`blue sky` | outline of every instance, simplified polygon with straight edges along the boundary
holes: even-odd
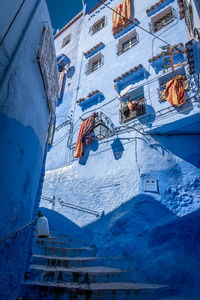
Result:
[[[55,30],[59,28],[60,30],[67,23],[78,13],[82,10],[82,0],[46,0],[51,18],[52,24],[52,26]],[[98,5],[98,0],[85,0],[85,4],[86,3],[89,10],[95,6],[97,3]]]

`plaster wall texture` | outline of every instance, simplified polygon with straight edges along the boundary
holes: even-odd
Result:
[[[80,69],[80,75],[78,85],[79,89],[76,97],[72,96],[72,91],[59,107],[59,112],[57,116],[65,114],[64,108],[64,101],[75,103],[77,99],[84,98],[91,92],[97,89],[103,93],[105,99],[82,108],[76,103],[74,113],[72,151],[63,147],[63,143],[55,144],[64,137],[64,131],[57,131],[54,137],[55,145],[49,154],[43,191],[43,196],[56,197],[54,209],[68,218],[76,224],[83,227],[90,223],[95,222],[96,217],[85,213],[61,206],[57,199],[107,214],[138,194],[143,192],[142,187],[142,181],[145,176],[158,179],[159,192],[153,194],[155,198],[160,201],[172,211],[179,215],[183,215],[199,208],[198,191],[194,191],[192,203],[186,206],[185,196],[176,201],[176,208],[167,195],[168,189],[180,185],[180,194],[184,193],[187,184],[193,184],[199,176],[199,161],[198,157],[200,148],[198,136],[167,136],[163,137],[146,135],[150,132],[165,133],[186,133],[197,132],[199,127],[199,97],[197,93],[197,75],[190,76],[191,88],[187,94],[188,98],[192,97],[191,101],[180,108],[169,112],[172,108],[167,101],[160,103],[158,95],[159,79],[165,75],[162,70],[150,64],[149,59],[161,52],[160,47],[166,44],[135,26],[139,39],[137,44],[121,55],[117,55],[116,47],[120,37],[115,38],[111,32],[112,24],[112,11],[102,5],[92,13],[84,16],[79,43],[76,69]],[[150,118],[127,122],[125,132],[120,130],[118,135],[106,138],[100,141],[95,141],[85,148],[85,156],[79,159],[73,159],[73,152],[81,122],[80,117],[84,119],[94,111],[102,111],[109,117],[114,126],[120,126],[119,119],[119,112],[120,104],[113,80],[139,64],[143,64],[145,77],[138,75],[137,80],[132,79],[133,89],[143,86],[146,104],[146,115],[152,114]],[[160,37],[172,45],[188,41],[184,19],[180,21],[177,1],[165,1],[166,7],[172,5],[175,16],[175,20],[156,33]],[[101,51],[104,57],[104,63],[100,68],[88,75],[84,74],[88,59],[82,54],[100,42],[104,42],[105,46]],[[156,3],[150,0],[145,2],[133,1],[133,16],[139,20],[141,26],[148,30],[151,17],[146,14],[146,10]],[[106,19],[106,26],[95,34],[91,36],[89,32],[90,27],[104,15]],[[114,8],[120,1],[106,1],[106,4]],[[52,209],[52,205],[42,200],[40,205]],[[60,53],[59,43],[55,38],[56,52]],[[119,85],[119,89],[125,88],[128,83],[124,81]],[[164,9],[159,7],[153,16]],[[136,126],[137,131],[129,127]],[[163,110],[163,115],[157,112]],[[184,56],[180,60],[185,61]]]
[[[56,53],[57,57],[63,53],[69,60],[69,65],[70,69],[67,73],[67,76],[65,86],[65,91],[62,99],[58,101],[56,112],[56,128],[68,119],[68,116],[73,115],[74,108],[75,104],[74,100],[77,96],[78,85],[79,79],[79,70],[80,68],[78,62],[78,48],[80,40],[80,35],[82,27],[83,18],[81,17],[62,33],[56,38]],[[71,151],[67,149],[67,144],[69,133],[69,124],[60,129],[58,135],[56,132],[54,139],[54,144],[48,154],[46,165],[47,169],[52,167],[52,165],[61,165],[70,160],[71,155]],[[70,34],[70,42],[62,48],[63,39]],[[57,149],[59,149],[59,155],[57,155]]]
[[[44,24],[50,24],[50,19],[45,1],[35,1],[25,1],[17,14],[20,4],[12,1],[1,1],[0,8],[0,18],[1,22],[0,39],[7,33],[0,47],[0,62],[1,66],[0,79],[0,126],[1,130],[0,145],[0,167],[1,171],[0,180],[1,219],[0,230],[0,237],[2,238],[18,229],[32,220],[36,213],[34,209],[42,167],[45,148],[46,138],[50,117],[48,106],[47,98],[43,82],[38,63],[36,59],[43,30]],[[19,234],[16,239],[8,239],[0,244],[0,299],[15,299],[21,282],[23,279],[28,254],[30,227]],[[27,29],[30,22],[33,22],[26,35],[24,42],[20,44]],[[16,14],[16,18],[7,32],[8,27]],[[21,45],[20,51],[16,50]]]

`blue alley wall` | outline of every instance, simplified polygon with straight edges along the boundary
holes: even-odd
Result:
[[[41,173],[47,133],[50,118],[45,89],[38,64],[36,58],[44,24],[50,22],[46,2],[33,0],[35,1],[25,1],[3,41],[0,47],[0,62],[1,66],[0,79],[0,126],[1,130],[0,143],[0,167],[1,171],[0,180],[0,194],[1,210],[0,239],[18,229],[32,220],[36,213],[34,210],[39,182]],[[11,238],[0,243],[0,299],[15,299],[23,279],[28,256],[30,228],[18,233],[17,238]],[[19,8],[19,3],[13,4],[13,1],[1,1],[0,17],[2,26],[0,32],[1,39],[2,38]],[[19,46],[28,24],[32,19],[34,10],[37,11],[18,55],[16,56],[18,46]]]

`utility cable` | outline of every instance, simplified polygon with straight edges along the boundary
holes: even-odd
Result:
[[[160,78],[170,73],[171,72],[168,72],[163,75],[164,74],[162,74],[158,76],[156,76],[150,80],[147,81],[142,84],[137,84],[139,85],[134,86],[134,90],[136,89],[147,85],[148,86],[151,84],[149,83],[154,83],[156,81]],[[96,111],[96,109],[91,109],[93,110],[90,110],[84,113],[75,121],[74,126],[76,126],[76,125],[85,114],[88,114],[92,112]],[[106,103],[98,107],[98,110],[105,106],[106,106],[117,99],[118,97],[117,95],[116,97],[112,99]],[[158,92],[156,91],[158,90],[153,90],[152,92],[151,90],[151,95]]]
[[[145,32],[149,34],[155,38],[158,39],[164,43],[171,46],[172,48],[172,45],[161,38],[157,36],[151,32],[144,28],[140,25],[136,23],[130,19],[129,19],[126,17],[122,15],[115,10],[111,8],[111,7],[104,3],[101,3],[101,0],[96,0],[100,3],[109,9],[117,14],[121,17],[122,17],[139,28]]]

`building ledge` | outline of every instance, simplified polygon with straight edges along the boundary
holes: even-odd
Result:
[[[105,47],[105,44],[101,42],[99,43],[92,48],[86,52],[84,52],[85,57],[88,58],[95,54],[99,51]]]
[[[104,3],[107,1],[105,0],[103,0],[100,2],[89,11],[88,14],[89,15],[95,10],[99,7]]]
[[[85,98],[80,98],[80,99],[76,101],[79,106],[83,108],[87,106],[89,107],[93,105],[93,104],[97,104],[99,102],[103,101],[105,99],[103,93],[102,93],[98,90],[96,90],[92,92],[88,94],[89,95]]]
[[[136,66],[120,76],[114,79],[115,85],[116,83],[116,88],[119,93],[130,84],[134,85],[136,83],[144,79],[144,78],[148,78],[149,74],[149,73],[141,64],[137,66]]]
[[[165,57],[163,56],[167,56],[168,55],[163,52],[165,52],[168,50],[164,51],[159,54],[155,56],[154,56],[148,60],[150,63],[154,62],[156,60]],[[174,45],[171,50],[172,50],[172,52],[176,50],[178,49],[176,48],[183,48],[184,44],[183,46],[183,43],[179,43],[179,44]]]
[[[164,71],[170,69],[171,67],[170,57],[167,50],[164,50],[164,51],[148,60],[150,62],[156,73],[156,74],[160,72],[162,70]],[[175,45],[172,47],[173,61],[175,66],[177,66],[181,64],[186,62],[186,58],[184,56],[184,51],[185,53],[184,46],[182,43],[178,43],[180,44]],[[179,51],[177,49],[178,47]],[[183,49],[180,49],[181,48]]]
[[[170,3],[174,1],[175,0],[160,0],[160,1],[156,3],[148,9],[146,11],[147,15],[150,16],[155,13],[156,13]]]
[[[138,64],[140,65],[136,66],[128,71],[124,73],[120,76],[114,79],[114,82],[118,82],[119,81],[125,77],[138,70],[142,68],[144,66],[142,64]]]
[[[127,20],[126,24],[115,29],[113,33],[113,35],[116,39],[117,38],[123,35],[134,28],[135,27],[139,24],[139,21],[135,18],[132,20],[127,21],[129,20]]]
[[[77,15],[68,23],[56,34],[54,35],[54,39],[55,39],[61,34],[75,22],[83,15],[83,12],[82,11]]]

